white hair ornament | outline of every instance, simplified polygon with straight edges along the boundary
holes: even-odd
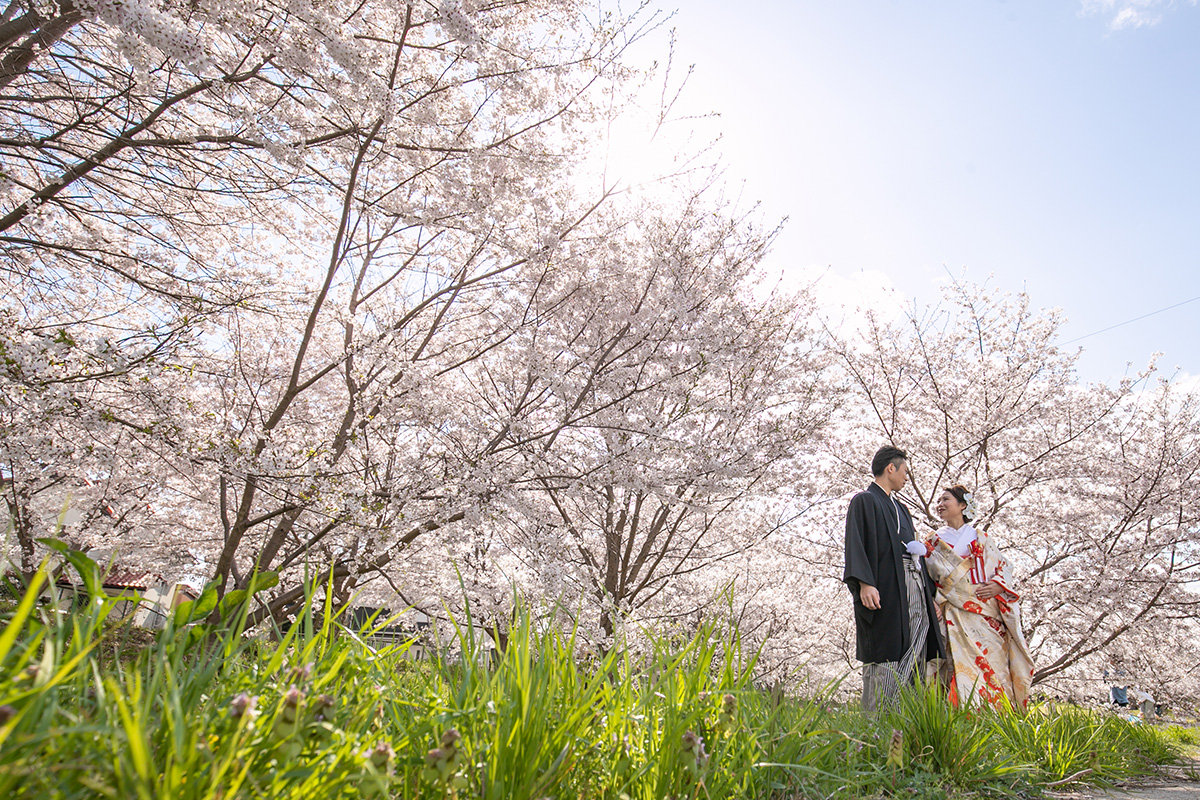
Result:
[[[973,495],[971,492],[964,492],[964,501],[966,505],[963,514],[965,521],[972,521],[978,517],[978,507]]]

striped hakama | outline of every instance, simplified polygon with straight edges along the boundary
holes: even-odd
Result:
[[[862,709],[871,714],[884,710],[896,702],[902,685],[913,684],[924,669],[926,641],[930,629],[925,600],[924,576],[919,560],[906,552],[902,557],[904,572],[910,633],[909,646],[899,662],[865,663],[863,669]]]

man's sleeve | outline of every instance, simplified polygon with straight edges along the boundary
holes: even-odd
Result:
[[[869,498],[859,494],[852,499],[847,513],[845,539],[845,566],[843,579],[854,594],[858,592],[860,583],[877,586],[871,563],[867,555],[865,544],[869,524],[868,517],[870,509]]]

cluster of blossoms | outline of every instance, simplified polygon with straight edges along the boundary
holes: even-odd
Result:
[[[447,1],[439,5],[439,12],[438,21],[453,38],[465,45],[473,45],[479,42],[480,37],[473,23],[458,3]]]
[[[204,49],[199,39],[185,28],[181,21],[159,11],[151,5],[137,0],[80,0],[77,4],[81,10],[92,13],[108,24],[136,35],[168,56],[198,69],[206,65]]]

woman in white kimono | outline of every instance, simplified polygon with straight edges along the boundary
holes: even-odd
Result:
[[[1019,712],[1027,705],[1033,665],[1021,628],[1017,593],[1013,591],[1007,561],[989,541],[987,535],[979,532],[969,523],[976,517],[976,507],[971,494],[960,484],[947,488],[937,501],[936,510],[946,525],[935,533],[928,544],[927,570],[937,585],[935,604],[944,623],[943,633],[953,671],[949,681],[949,698],[955,706],[974,704],[979,699],[1001,708],[1006,700]]]

